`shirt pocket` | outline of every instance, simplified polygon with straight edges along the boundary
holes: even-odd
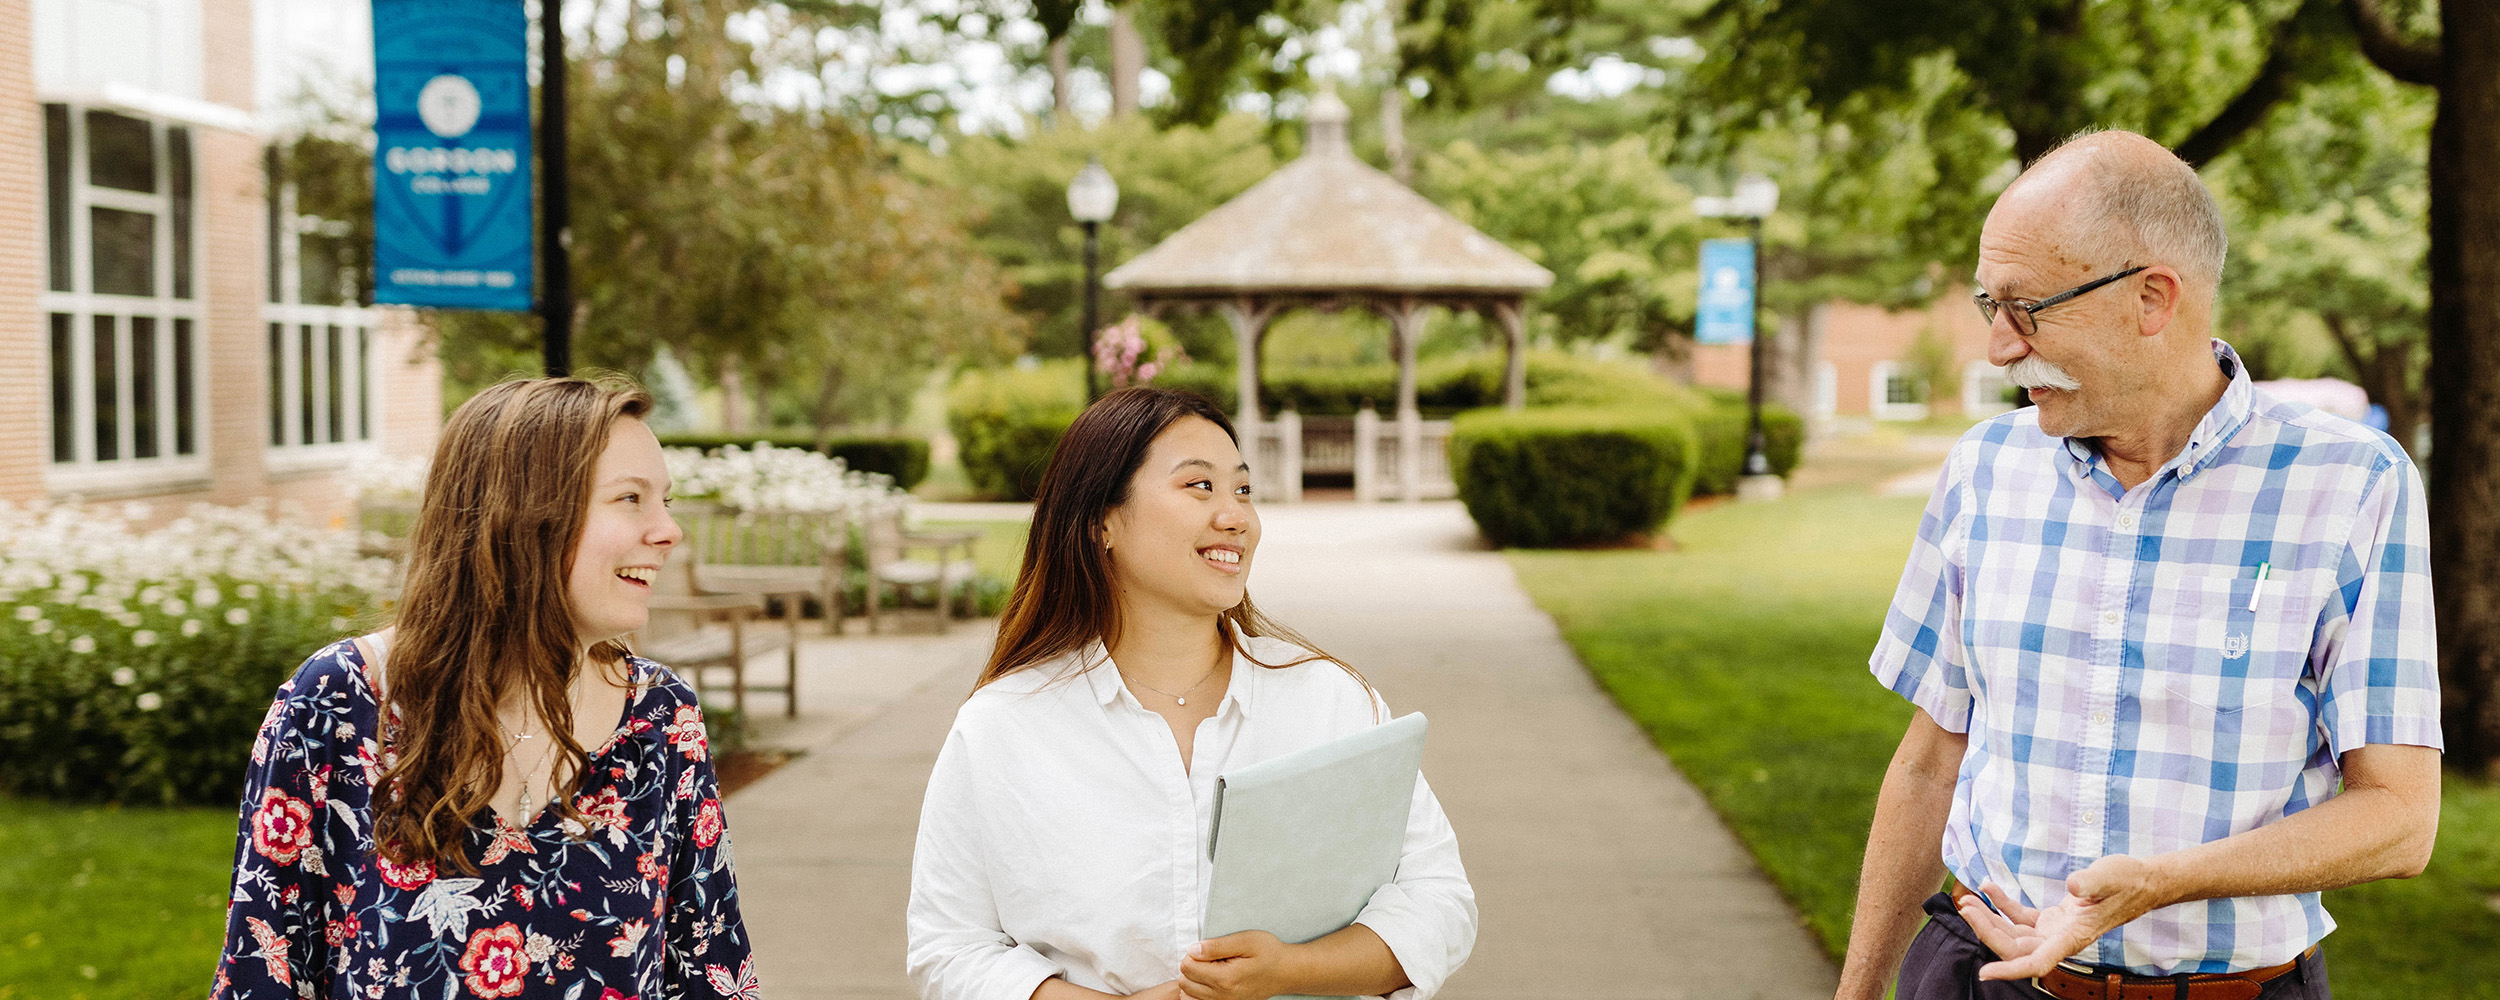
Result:
[[[2296,696],[2306,676],[2314,625],[2291,597],[2291,580],[2279,577],[2266,582],[2261,593],[2252,573],[2235,576],[2189,576],[2152,589],[2147,619],[2150,625],[2143,647],[2148,694],[2158,687],[2161,692],[2218,716],[2238,716],[2298,707]]]

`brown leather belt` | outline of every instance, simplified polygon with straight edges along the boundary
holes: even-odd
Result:
[[[2062,962],[2047,974],[2031,981],[2035,988],[2060,1000],[2256,1000],[2262,993],[2264,984],[2295,969],[2299,959],[2268,967],[2238,972],[2149,977],[2108,971],[2070,961]],[[1956,901],[1978,894],[1955,883],[1949,888]],[[2317,950],[2314,945],[2300,956],[2306,958]]]

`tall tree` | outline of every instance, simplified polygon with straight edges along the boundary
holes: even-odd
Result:
[[[2445,0],[2437,5],[2437,36],[2429,39],[2398,22],[2378,0],[2346,0],[2355,33],[2369,59],[2399,81],[2436,88],[2438,105],[2428,141],[2429,376],[2432,449],[2428,493],[2432,516],[2430,539],[2442,662],[2443,722],[2450,762],[2500,779],[2500,161],[2492,152],[2500,147],[2500,6],[2474,0]]]

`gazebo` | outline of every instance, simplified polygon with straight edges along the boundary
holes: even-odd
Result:
[[[1280,431],[1262,419],[1258,401],[1260,347],[1270,320],[1287,308],[1370,308],[1388,319],[1399,369],[1396,406],[1396,469],[1402,497],[1420,498],[1424,431],[1417,403],[1416,354],[1425,308],[1475,311],[1500,325],[1506,335],[1505,405],[1515,409],[1525,404],[1525,299],[1552,284],[1552,273],[1458,219],[1352,153],[1347,136],[1348,108],[1334,93],[1322,92],[1312,101],[1304,153],[1255,185],[1106,275],[1107,286],[1128,290],[1149,315],[1176,309],[1216,309],[1228,320],[1237,343],[1238,428],[1246,442],[1275,438]],[[1283,495],[1298,496],[1301,441],[1279,439],[1280,470],[1266,468],[1262,457],[1252,457],[1254,473],[1271,481],[1282,471],[1293,475]],[[1357,488],[1374,443],[1367,433],[1357,433]]]

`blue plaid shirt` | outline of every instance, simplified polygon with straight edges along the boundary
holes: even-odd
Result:
[[[2387,435],[2255,389],[2229,346],[2213,344],[2230,385],[2179,454],[2133,490],[2124,490],[2087,441],[2045,436],[2028,408],[1977,425],[1954,448],[1933,494],[1870,666],[1876,678],[1950,730],[1970,734],[1941,848],[1948,867],[1965,884],[1997,883],[2036,907],[2061,901],[2066,877],[2106,855],[2152,856],[2243,833],[2325,801],[2340,787],[2339,755],[2372,742],[2442,746],[2423,488],[2416,467]],[[2246,970],[2288,961],[2335,927],[2316,893],[2194,901],[2156,910],[2105,936],[2079,959],[2149,975]]]

